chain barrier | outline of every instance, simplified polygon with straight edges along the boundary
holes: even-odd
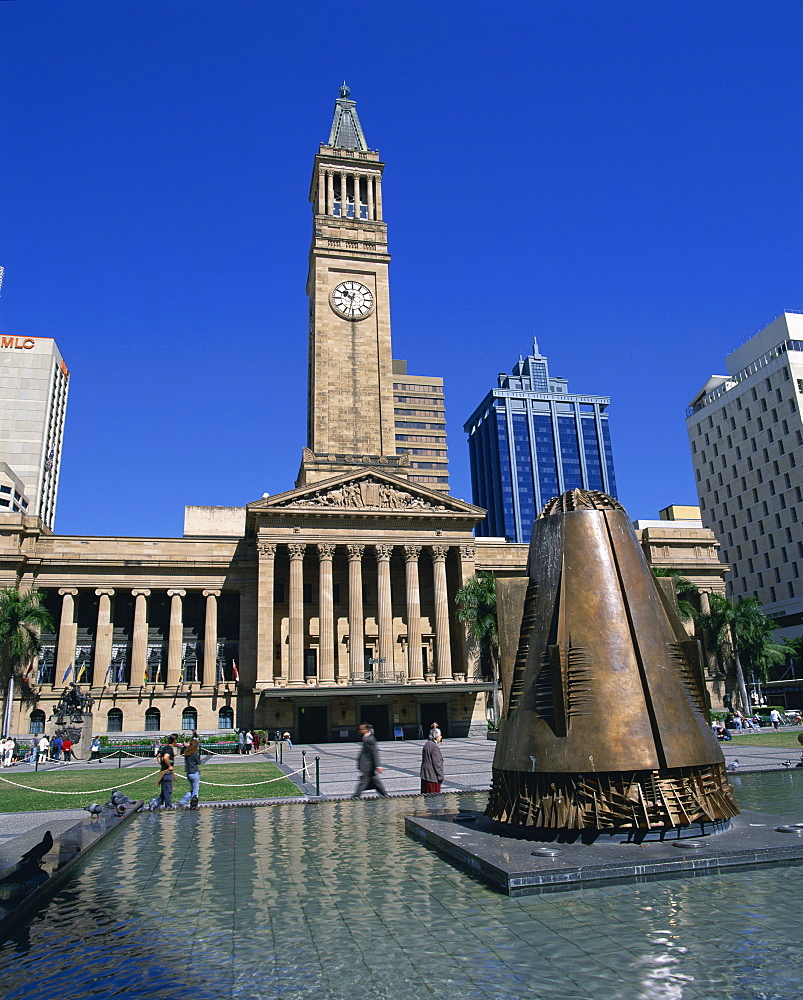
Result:
[[[160,772],[148,772],[142,776],[129,782],[102,789],[93,790],[63,791],[38,788],[18,783],[0,776],[0,781],[28,790],[45,794],[68,795],[95,795],[123,788],[153,777]],[[253,782],[230,784],[217,783],[203,779],[202,784],[217,787],[229,788],[250,787],[272,783],[288,778],[301,773],[302,767],[297,770],[271,779]],[[188,781],[186,775],[174,770],[174,775]]]

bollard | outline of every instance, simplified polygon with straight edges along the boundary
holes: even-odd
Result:
[[[306,751],[302,749],[302,783],[306,783],[307,779],[306,756]]]
[[[315,760],[315,776],[316,792],[316,796],[320,796],[320,757],[316,755]]]
[[[122,754],[122,750],[118,750],[118,769],[121,768]]]
[[[41,755],[41,753],[37,753],[35,764],[35,771],[39,772],[38,771],[39,762]]]
[[[279,763],[283,765],[283,742],[282,740],[279,744]]]

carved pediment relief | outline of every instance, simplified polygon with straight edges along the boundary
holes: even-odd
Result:
[[[301,498],[292,498],[280,506],[287,506],[322,509],[342,508],[347,509],[380,510],[415,510],[435,512],[448,509],[442,504],[437,504],[414,493],[399,487],[370,478],[348,481],[332,487],[319,489]]]

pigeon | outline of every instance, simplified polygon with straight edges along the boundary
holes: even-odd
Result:
[[[122,817],[125,813],[127,807],[134,804],[134,800],[119,791],[115,789],[112,792],[109,804],[114,807],[118,816]]]
[[[786,760],[782,762],[782,766],[788,768],[792,767],[793,763],[791,760]]]
[[[739,767],[739,762],[738,758],[734,758],[732,761],[727,764],[727,771],[732,772],[736,772]]]
[[[97,803],[93,803],[88,806],[84,807],[84,811],[88,811],[93,819],[99,817],[103,810],[103,807]]]
[[[43,857],[52,849],[54,841],[51,833],[48,829],[45,833],[41,841],[28,851],[21,855],[20,862],[40,862]]]

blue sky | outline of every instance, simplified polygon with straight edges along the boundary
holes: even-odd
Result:
[[[803,9],[799,2],[591,0],[481,4],[472,0],[272,3],[234,0],[1,0],[0,19],[3,155],[0,164],[0,262],[7,268],[0,311],[2,332],[56,338],[72,374],[56,529],[63,534],[180,535],[184,504],[236,505],[292,487],[305,441],[307,265],[311,220],[307,197],[313,155],[327,135],[338,85],[347,78],[367,137],[386,162],[384,202],[390,237],[394,355],[407,358],[410,372],[445,376],[453,495],[471,499],[463,421],[536,336],[554,374],[568,378],[571,391],[608,394],[619,495],[632,517],[650,518],[666,504],[696,502],[684,422],[685,406],[710,373],[723,371],[725,353],[784,309],[803,309],[800,60]]]

